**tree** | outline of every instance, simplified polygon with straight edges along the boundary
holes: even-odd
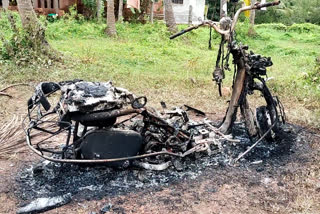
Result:
[[[248,31],[248,35],[251,36],[255,36],[257,34],[255,30],[254,31],[255,17],[256,15],[255,10],[251,10],[250,12],[250,16],[249,18],[250,22],[250,26]],[[251,0],[251,6],[255,5],[256,4],[256,0]]]
[[[227,15],[227,0],[220,0],[221,4],[220,2],[220,18],[226,17]]]
[[[9,0],[5,0],[1,1],[3,2],[3,9],[7,10],[9,6]]]
[[[46,66],[50,66],[54,62],[60,61],[60,54],[51,47],[45,38],[45,29],[37,18],[31,2],[31,0],[17,0],[18,7],[23,29],[17,27],[16,20],[10,12],[8,14],[8,19],[11,26],[12,34],[9,39],[5,38],[0,34],[0,39],[4,45],[2,46],[4,47],[0,52],[2,58],[9,60],[13,60],[18,65],[35,64],[40,64]]]
[[[151,0],[150,13],[150,22],[153,23],[154,19],[154,10],[153,12],[154,8],[154,1],[156,0]]]
[[[117,34],[115,23],[114,5],[114,0],[108,0],[107,11],[107,23],[106,34],[112,37],[115,37]]]
[[[102,4],[101,0],[96,0],[96,12],[97,20],[99,21],[101,17],[101,8]]]
[[[189,9],[188,20],[188,25],[191,26],[192,24],[192,12],[193,8],[192,5],[189,5]]]
[[[121,22],[123,18],[123,0],[119,0],[119,4],[118,15],[118,21],[120,21]]]
[[[56,14],[59,14],[59,9],[58,0],[53,0],[53,4],[54,8]],[[34,2],[37,2],[37,0],[34,0]]]
[[[255,10],[251,10],[250,13],[250,24],[253,26],[255,23]],[[256,1],[257,0],[251,0],[251,4],[252,6],[255,5]]]
[[[28,40],[33,44],[33,48],[42,48],[39,46],[44,46],[42,45],[48,46],[48,44],[45,38],[45,30],[37,18],[31,2],[31,0],[17,0],[17,1],[19,12],[23,27],[26,31],[27,32],[29,37]]]
[[[167,26],[169,31],[172,33],[176,33],[178,31],[177,28],[175,19],[172,6],[172,1],[170,0],[164,0],[165,14],[165,18],[166,26]]]

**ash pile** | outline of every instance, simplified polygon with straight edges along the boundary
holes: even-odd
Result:
[[[207,119],[204,112],[186,105],[168,110],[165,103],[161,102],[162,110],[158,111],[152,108],[146,107],[147,97],[138,97],[124,89],[114,87],[111,82],[103,83],[96,83],[80,81],[70,81],[59,83],[43,83],[39,85],[33,97],[29,100],[28,113],[25,124],[28,145],[35,153],[48,160],[39,162],[20,172],[17,178],[18,187],[15,193],[19,199],[32,203],[22,207],[25,209],[41,211],[67,203],[72,199],[77,201],[101,199],[106,196],[110,197],[134,191],[153,188],[157,190],[172,183],[188,179],[194,179],[210,168],[222,167],[230,164],[253,144],[254,139],[248,136],[244,123],[236,122],[230,135],[224,135],[216,128],[219,123]],[[262,142],[246,155],[241,164],[252,162],[257,162],[291,152],[291,145],[295,137],[294,127],[287,125],[283,129],[283,135],[277,135],[276,143]],[[51,206],[38,207],[37,202],[40,198],[49,202],[58,200],[59,204],[51,203]],[[60,91],[55,107],[50,103],[49,96]]]

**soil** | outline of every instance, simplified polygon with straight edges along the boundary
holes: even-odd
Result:
[[[4,160],[0,160],[0,213],[15,213],[19,207],[39,197],[51,197],[68,193],[72,193],[72,200],[69,204],[44,212],[48,213],[170,213],[320,213],[320,135],[309,129],[297,125],[287,124],[283,136],[274,144],[262,143],[237,164],[229,164],[226,154],[233,158],[244,151],[250,144],[250,140],[243,140],[239,145],[227,145],[224,154],[220,156],[204,156],[192,159],[188,159],[183,162],[184,169],[178,172],[173,166],[163,172],[153,172],[131,168],[124,170],[111,169],[101,166],[77,166],[48,164],[29,151],[10,156]],[[11,89],[9,93],[19,93],[19,102],[12,102],[14,113],[24,113],[26,95]],[[234,134],[245,137],[241,123]],[[2,121],[6,121],[8,114],[1,114]]]

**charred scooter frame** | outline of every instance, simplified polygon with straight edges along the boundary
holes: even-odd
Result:
[[[221,41],[215,68],[212,79],[218,83],[220,96],[221,96],[221,83],[225,76],[224,70],[230,70],[228,62],[230,53],[233,57],[234,71],[233,89],[230,102],[224,119],[219,128],[221,132],[225,134],[230,132],[235,120],[236,120],[237,110],[239,106],[249,134],[252,136],[260,135],[271,141],[280,124],[285,122],[285,114],[281,103],[278,98],[273,96],[267,86],[265,79],[261,76],[266,76],[266,68],[273,64],[270,57],[268,58],[257,55],[252,52],[248,53],[247,54],[248,46],[237,43],[235,28],[240,15],[242,12],[250,10],[258,10],[264,7],[279,5],[280,1],[269,2],[261,5],[258,1],[255,5],[240,8],[235,14],[233,20],[231,18],[227,17],[222,18],[218,24],[210,20],[204,20],[201,24],[190,27],[170,37],[170,39],[173,39],[202,26],[208,26],[221,35]],[[247,95],[253,94],[254,90],[260,91],[266,102],[266,106],[262,106],[257,108],[255,117],[250,109]],[[227,45],[227,55],[224,54],[224,46]]]
[[[210,153],[210,145],[219,145],[218,138],[233,142],[240,142],[223,135],[230,131],[236,118],[237,110],[239,106],[244,117],[248,131],[253,136],[259,132],[261,137],[256,143],[268,135],[272,139],[271,131],[276,132],[278,127],[284,120],[284,114],[282,106],[278,99],[272,96],[262,76],[266,75],[266,67],[273,65],[271,59],[250,53],[246,53],[249,47],[236,43],[235,38],[235,27],[240,14],[243,11],[278,5],[280,1],[264,4],[259,4],[239,9],[235,15],[233,21],[229,18],[223,18],[220,22],[220,27],[212,21],[205,21],[199,25],[191,27],[171,37],[171,39],[204,25],[212,27],[221,35],[221,42],[215,70],[213,74],[214,79],[220,86],[224,75],[224,70],[228,68],[228,62],[224,66],[224,62],[232,54],[235,66],[235,76],[232,95],[226,115],[219,130],[207,121],[195,125],[190,121],[186,112],[180,109],[171,113],[169,117],[162,116],[145,106],[147,102],[146,97],[138,97],[124,89],[114,87],[111,82],[101,83],[86,82],[78,80],[55,83],[51,82],[45,82],[38,85],[34,94],[28,102],[28,113],[23,123],[23,129],[25,130],[27,143],[30,149],[38,155],[50,161],[62,163],[103,163],[111,166],[124,167],[130,165],[130,160],[141,159],[161,165],[156,166],[146,165],[150,168],[165,169],[169,164],[163,162],[175,157],[182,158],[193,153],[204,151]],[[255,90],[260,91],[265,99],[267,105],[258,108],[256,119],[251,111],[246,96]],[[135,117],[143,118],[138,121],[144,124],[133,127],[129,127],[122,124],[126,121]],[[47,98],[60,92],[59,100],[55,106],[51,105]],[[53,144],[49,141],[56,137],[59,144]],[[117,123],[117,118],[124,116],[128,118]],[[225,57],[223,51],[226,43],[228,51]],[[61,146],[61,140],[65,139],[65,144]]]
[[[125,167],[130,164],[130,160],[150,158],[160,156],[182,158],[195,152],[206,150],[207,141],[200,139],[196,140],[189,132],[182,128],[189,120],[185,112],[180,109],[167,114],[177,117],[177,121],[183,120],[180,127],[174,123],[170,123],[162,117],[145,107],[147,101],[146,97],[137,97],[125,89],[113,87],[112,82],[100,83],[86,82],[78,80],[63,82],[44,82],[37,85],[34,95],[28,100],[28,113],[23,122],[23,129],[25,130],[27,143],[31,150],[46,160],[63,163],[87,163],[103,163],[117,167]],[[129,127],[122,124],[138,116],[143,117],[137,121],[144,124],[133,127]],[[51,106],[48,98],[60,92],[57,106]],[[57,138],[59,144],[54,145],[49,139]],[[117,118],[123,116],[128,117],[117,124]],[[61,147],[62,138],[67,142]],[[160,168],[167,166],[163,164]]]

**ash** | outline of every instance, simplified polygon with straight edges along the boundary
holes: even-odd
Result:
[[[233,132],[234,139],[239,139],[241,143],[235,143],[222,141],[222,149],[217,152],[213,151],[210,155],[201,153],[197,153],[182,159],[178,158],[171,161],[172,165],[164,171],[156,171],[146,170],[132,166],[126,169],[117,169],[111,168],[101,165],[82,165],[60,164],[47,161],[42,161],[34,164],[20,172],[16,177],[17,187],[15,194],[17,198],[24,202],[33,200],[44,197],[55,197],[68,194],[71,194],[74,200],[97,200],[107,196],[109,197],[149,189],[159,190],[163,187],[182,181],[196,179],[207,170],[211,170],[217,168],[222,168],[230,163],[250,146],[256,139],[249,139],[243,122],[234,125]],[[293,146],[297,136],[298,128],[288,124],[283,126],[281,135],[273,143],[267,142],[262,142],[239,161],[238,166],[242,167],[255,162],[264,161],[272,159],[276,160],[283,155],[290,155],[293,151]]]

